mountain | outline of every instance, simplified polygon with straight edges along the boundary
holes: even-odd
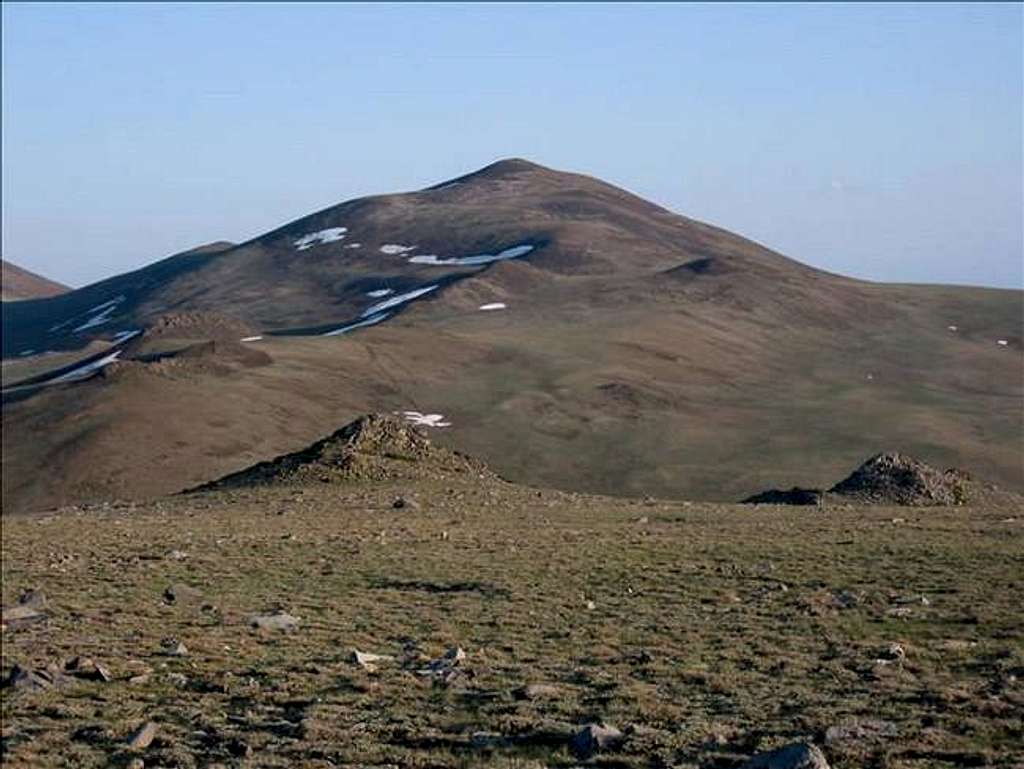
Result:
[[[240,245],[219,244],[178,254],[144,268],[57,297],[3,305],[4,385],[46,381],[39,361],[61,360],[61,384],[4,390],[4,510],[29,509],[93,498],[163,494],[195,486],[309,445],[361,413],[398,411],[431,423],[438,443],[470,453],[510,480],[615,494],[737,499],[773,484],[812,485],[889,446],[939,466],[963,466],[1008,487],[1021,489],[1021,291],[868,283],[816,270],[723,229],[679,216],[598,179],[549,169],[521,160],[507,160],[421,191],[353,200],[307,216]],[[70,384],[76,355],[92,378]],[[259,362],[237,348],[260,350]]]
[[[2,285],[2,298],[4,302],[55,296],[69,291],[69,287],[51,280],[4,260],[0,260],[0,268],[3,272],[0,276],[0,285]]]

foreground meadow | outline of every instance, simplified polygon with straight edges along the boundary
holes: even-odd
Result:
[[[405,484],[316,485],[208,493],[3,519],[3,637],[2,746],[4,767],[356,767],[562,767],[583,764],[625,767],[739,767],[755,753],[796,741],[818,744],[833,767],[1021,766],[1024,754],[1024,615],[1024,518],[1008,509],[795,508],[623,500],[517,487],[490,478]],[[573,738],[594,722],[616,728],[618,735],[599,746]]]

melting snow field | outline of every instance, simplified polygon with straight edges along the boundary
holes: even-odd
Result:
[[[415,425],[422,426],[440,428],[451,426],[450,422],[444,421],[444,415],[432,413],[426,414],[416,411],[404,411],[400,413],[406,420]]]
[[[125,330],[116,333],[112,341],[115,344],[120,344],[141,334],[142,330]]]
[[[324,336],[330,336],[343,335],[358,328],[374,325],[383,321],[390,317],[390,313],[384,312],[379,314],[369,317],[364,320],[359,321],[346,325],[334,330],[321,334]]]
[[[110,321],[111,316],[119,304],[124,301],[125,297],[120,295],[116,298],[100,304],[82,314],[93,313],[98,313],[73,329],[73,332],[79,332],[97,326],[102,325]]]
[[[437,283],[401,294],[399,294],[381,302],[372,305],[361,313],[361,317],[367,317],[381,312],[405,303],[433,291],[440,287]]]
[[[52,383],[56,383],[77,380],[92,374],[118,359],[122,351],[119,350],[115,352],[68,372],[52,381]]]
[[[340,241],[344,239],[347,228],[343,227],[335,227],[307,234],[303,236],[294,242],[294,246],[299,250],[306,250],[312,247],[318,243],[323,244]]]
[[[408,262],[418,264],[471,266],[487,264],[493,262],[518,258],[534,250],[534,246],[525,244],[506,249],[496,254],[482,254],[464,257],[441,258],[435,255],[418,255],[410,258]]]
[[[372,298],[380,298],[388,295],[393,293],[393,289],[387,288],[383,288],[366,292],[366,295]]]
[[[502,310],[507,308],[507,305],[504,303],[490,303],[482,305],[477,308],[482,311],[489,311]]]
[[[381,252],[388,255],[398,255],[415,250],[418,246],[407,246],[399,244],[385,244],[380,247]]]

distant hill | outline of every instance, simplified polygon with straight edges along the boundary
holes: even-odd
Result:
[[[772,485],[813,486],[886,449],[906,453],[939,467],[962,466],[1004,487],[1022,490],[1022,292],[968,287],[871,283],[821,271],[718,227],[681,216],[598,179],[511,159],[422,190],[356,199],[310,214],[244,243],[196,248],[58,297],[3,304],[3,346],[8,382],[17,383],[18,366],[40,383],[38,360],[67,361],[68,352],[103,342],[87,381],[5,392],[3,412],[4,511],[83,500],[160,494],[183,490],[302,449],[362,414],[404,412],[424,421],[438,445],[467,452],[509,480],[612,494],[721,500],[741,498]],[[242,354],[239,346],[266,354],[259,360]]]
[[[2,267],[2,293],[2,301],[13,301],[54,296],[71,291],[69,287],[51,280],[4,260],[0,260]]]

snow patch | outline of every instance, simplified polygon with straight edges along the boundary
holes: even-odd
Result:
[[[484,311],[488,311],[503,310],[507,308],[507,304],[498,302],[500,303],[490,303],[479,306],[478,310]]]
[[[415,425],[422,426],[440,428],[451,426],[451,422],[444,421],[445,419],[444,415],[434,413],[426,414],[416,411],[404,411],[400,413],[406,420]]]
[[[418,255],[410,258],[408,262],[418,264],[471,266],[487,264],[493,262],[517,258],[523,256],[532,251],[536,247],[528,244],[522,244],[504,250],[496,254],[481,254],[464,257],[441,258],[435,255]]]
[[[369,317],[364,320],[359,321],[346,325],[334,330],[321,334],[324,336],[331,336],[342,335],[358,328],[374,325],[383,321],[390,317],[390,313],[384,312],[379,314]]]
[[[111,320],[111,316],[117,308],[125,299],[124,295],[119,295],[117,298],[102,303],[82,314],[93,313],[98,313],[73,329],[74,333],[105,324]]]
[[[84,378],[98,371],[119,358],[122,350],[118,350],[113,353],[74,369],[55,379],[51,382],[56,383],[76,380]]]
[[[398,255],[415,250],[418,246],[415,245],[411,246],[407,246],[399,244],[385,244],[380,247],[380,252],[389,255]]]
[[[388,295],[393,293],[393,289],[387,288],[383,288],[366,292],[366,295],[372,298],[380,298]]]
[[[363,245],[360,243],[352,243],[345,246],[344,247],[344,248],[349,249],[356,249],[361,247]]]
[[[953,332],[957,332],[958,330],[958,326],[954,325],[950,325],[947,327],[949,331]]]
[[[23,351],[19,353],[19,357],[25,357],[33,354],[34,353],[34,349],[29,349]]]
[[[340,241],[344,239],[347,228],[343,227],[334,227],[307,234],[294,241],[294,246],[299,250],[306,250],[312,247],[318,243],[323,244]]]
[[[372,305],[361,313],[361,317],[368,317],[405,303],[435,290],[439,287],[438,283],[400,294],[394,296],[381,302]]]
[[[1007,346],[1009,341],[1000,339],[1001,340],[997,340],[997,345],[1003,346]]]
[[[137,336],[143,332],[140,330],[125,330],[116,333],[112,341],[115,344],[119,344]]]
[[[257,335],[253,336],[248,336],[240,339],[240,342],[253,342],[258,341],[263,339],[263,335]]]

